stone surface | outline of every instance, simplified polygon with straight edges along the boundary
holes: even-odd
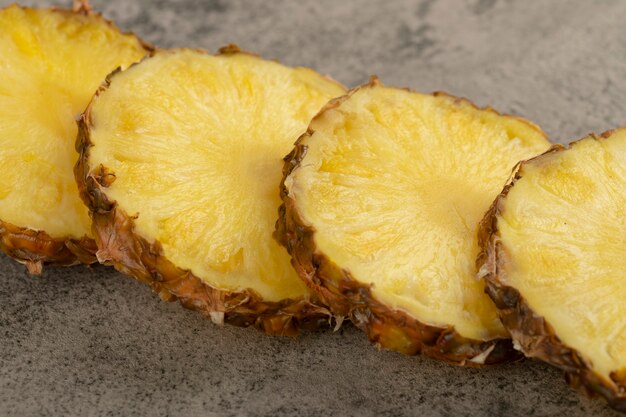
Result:
[[[174,303],[161,303],[144,285],[104,267],[48,268],[42,278],[28,276],[21,266],[0,255],[0,416],[138,416],[345,416],[453,416],[476,415],[505,416],[614,416],[603,401],[583,398],[567,387],[560,372],[534,361],[481,370],[452,367],[427,359],[374,350],[359,331],[347,325],[338,332],[320,332],[293,339],[267,337],[253,330],[217,326]],[[487,0],[461,1],[405,0],[340,2],[331,0],[254,2],[239,0],[160,0],[150,1],[94,0],[94,6],[123,27],[162,47],[189,46],[214,50],[229,42],[289,64],[311,66],[352,87],[367,80],[369,74],[378,74],[385,83],[427,91],[442,90],[506,112],[525,116],[542,126],[555,142],[564,142],[626,123],[626,31],[623,24],[626,2],[602,0],[592,2]],[[66,4],[70,2],[28,2],[35,5]]]

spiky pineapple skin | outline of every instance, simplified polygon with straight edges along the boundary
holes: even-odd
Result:
[[[551,325],[543,317],[532,310],[527,302],[517,289],[505,284],[504,278],[506,273],[507,253],[498,236],[498,217],[502,210],[505,199],[510,191],[523,176],[523,169],[525,165],[540,161],[548,155],[566,150],[574,143],[566,147],[559,145],[554,145],[543,154],[519,163],[514,169],[511,178],[485,215],[480,224],[478,234],[481,251],[477,259],[477,268],[485,278],[486,292],[497,306],[500,319],[526,356],[540,359],[564,371],[567,382],[578,391],[588,396],[600,395],[606,399],[611,407],[622,412],[626,412],[626,380],[623,376],[611,375],[614,384],[610,384],[601,376],[593,370],[591,366],[578,351],[562,342]],[[599,136],[591,135],[595,140],[602,140],[609,137],[613,131],[606,131]]]
[[[390,349],[410,355],[421,354],[456,365],[478,367],[522,360],[523,356],[513,348],[511,340],[502,338],[485,341],[470,339],[462,336],[451,326],[439,327],[423,323],[404,311],[392,309],[375,298],[370,287],[357,281],[348,271],[342,269],[335,264],[330,256],[318,251],[315,242],[315,229],[304,222],[298,210],[295,200],[290,197],[284,183],[292,171],[298,167],[306,155],[307,149],[303,142],[315,132],[310,128],[298,139],[292,152],[284,158],[283,178],[280,189],[283,204],[279,207],[279,218],[276,224],[275,239],[286,247],[292,258],[292,263],[298,274],[305,282],[330,308],[336,316],[348,316],[354,324],[365,332],[370,342],[380,348]],[[324,107],[316,117],[339,106],[359,89],[373,87],[380,83],[374,76],[369,83],[351,90],[344,96],[333,100]],[[445,96],[456,102],[467,101],[441,93],[434,93],[438,96]]]
[[[54,238],[44,231],[15,225],[0,219],[0,250],[18,262],[25,265],[29,273],[36,275],[41,275],[44,266],[71,266],[79,264],[89,265],[98,262],[95,255],[97,248],[95,240],[85,235],[80,239],[69,237]],[[132,33],[122,31],[111,21],[104,18],[101,14],[94,12],[87,0],[76,0],[70,10],[56,7],[46,9],[51,12],[62,14],[67,16],[72,14],[96,17],[115,30],[123,34],[134,36],[147,52],[153,51],[154,47]],[[24,9],[29,8],[20,6]]]
[[[198,311],[218,324],[225,323],[242,327],[252,326],[270,335],[295,336],[302,330],[313,330],[330,325],[332,313],[315,298],[284,299],[278,302],[266,301],[252,289],[229,291],[208,285],[190,271],[178,267],[166,258],[158,241],[151,243],[135,233],[133,218],[106,196],[105,190],[115,179],[115,173],[102,166],[93,169],[89,162],[89,150],[92,145],[90,135],[91,127],[91,103],[78,121],[79,126],[76,147],[80,156],[74,171],[79,191],[92,216],[92,229],[98,249],[98,261],[113,265],[118,271],[130,275],[147,284],[165,301],[178,301],[186,308]],[[96,93],[96,97],[106,91],[118,71],[113,71]],[[220,54],[246,53],[233,44],[220,49]]]
[[[89,264],[96,262],[95,254],[96,250],[95,241],[85,236],[81,239],[67,238],[53,238],[45,232],[17,226],[0,220],[0,250],[17,261],[24,264],[32,275],[40,275],[44,265],[69,266],[82,263]]]

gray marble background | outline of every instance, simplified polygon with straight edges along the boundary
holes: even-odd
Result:
[[[405,356],[372,348],[361,333],[347,325],[337,332],[310,333],[296,339],[269,337],[253,330],[217,326],[174,303],[161,303],[145,286],[104,267],[48,268],[42,278],[29,277],[20,266],[0,255],[0,416],[138,416],[448,416],[481,415],[508,416],[613,416],[603,401],[583,398],[567,387],[560,372],[534,361],[481,370],[452,367],[426,358]],[[554,142],[564,142],[626,123],[626,1],[505,0],[269,1],[185,0],[93,1],[95,7],[124,28],[161,47],[191,46],[214,50],[229,42],[289,64],[310,66],[352,87],[367,80],[370,74],[378,74],[385,83],[427,91],[441,90],[470,98],[478,104],[527,117],[542,126]],[[65,2],[27,1],[35,5],[69,4]]]

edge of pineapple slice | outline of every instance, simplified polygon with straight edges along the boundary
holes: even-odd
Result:
[[[41,275],[44,265],[57,266],[70,266],[78,264],[92,264],[97,262],[95,254],[97,249],[94,239],[86,235],[79,239],[75,238],[53,237],[44,230],[38,230],[13,224],[0,219],[0,250],[16,261],[25,265],[30,274]],[[132,32],[123,31],[112,21],[103,17],[101,13],[94,12],[88,0],[74,0],[71,9],[59,7],[39,8],[17,5],[18,8],[26,10],[30,9],[47,11],[67,15],[82,15],[98,19],[115,31],[122,35],[134,37],[145,51],[149,53],[154,50],[153,46]],[[6,7],[16,7],[15,3]]]
[[[626,376],[621,372],[615,372],[610,375],[610,381],[594,370],[592,362],[576,349],[564,343],[558,336],[553,326],[531,308],[528,302],[518,290],[506,283],[507,269],[509,265],[506,250],[499,237],[498,219],[505,205],[506,197],[518,181],[524,177],[523,170],[525,166],[540,163],[554,154],[567,151],[580,142],[588,140],[604,141],[617,132],[626,133],[626,127],[610,130],[599,135],[591,134],[564,146],[556,143],[545,153],[521,162],[516,166],[509,180],[481,221],[478,234],[481,251],[476,262],[480,277],[484,278],[487,293],[497,306],[501,320],[510,333],[516,345],[526,356],[540,359],[563,370],[567,381],[573,388],[590,397],[597,395],[604,397],[612,408],[626,413]]]
[[[310,297],[289,298],[278,301],[266,301],[252,289],[232,290],[219,289],[207,283],[187,269],[178,267],[165,257],[160,241],[149,242],[134,231],[134,219],[106,195],[105,189],[115,180],[115,174],[105,167],[91,167],[89,159],[90,148],[94,146],[89,135],[92,127],[91,110],[96,98],[108,89],[116,75],[122,71],[118,69],[109,75],[95,94],[93,99],[78,121],[79,130],[75,146],[80,155],[74,171],[80,194],[92,215],[92,230],[100,253],[106,253],[106,261],[118,270],[147,284],[165,301],[178,301],[186,308],[200,312],[216,324],[228,324],[244,327],[252,326],[270,335],[295,336],[302,330],[313,330],[329,324],[334,316],[318,299],[313,292]],[[217,55],[243,54],[260,57],[254,53],[242,50],[236,45],[230,44],[219,49]],[[144,60],[162,51],[171,52],[181,49],[163,50],[155,49]],[[344,86],[329,77],[317,74],[322,78],[333,82],[345,90]],[[202,49],[181,48],[205,54],[210,54]]]
[[[54,238],[44,231],[31,229],[19,226],[0,220],[0,250],[18,262],[24,264],[31,275],[41,275],[44,265],[61,266],[72,266],[80,263],[89,264],[97,262],[95,255],[97,248],[95,242],[92,238],[85,236],[80,239],[68,238]]]
[[[411,355],[422,354],[456,365],[479,367],[524,359],[521,353],[514,349],[510,338],[497,337],[489,340],[478,340],[462,336],[451,326],[438,326],[422,322],[403,310],[390,307],[376,298],[370,285],[358,281],[351,274],[334,263],[331,258],[319,250],[315,241],[316,228],[304,221],[295,201],[289,194],[285,182],[292,172],[300,166],[307,152],[307,147],[303,142],[313,135],[314,131],[311,127],[299,138],[292,152],[284,158],[283,178],[280,189],[283,202],[279,209],[279,217],[274,235],[275,239],[285,246],[292,257],[292,263],[300,276],[337,315],[350,317],[354,324],[366,333],[370,341],[378,347],[390,349]],[[369,82],[351,90],[345,95],[330,101],[313,120],[319,118],[324,112],[337,108],[359,90],[383,85],[377,77],[372,75]],[[459,98],[437,91],[433,96],[449,97],[452,101],[467,103],[477,109],[520,120],[545,135],[535,124],[523,118],[501,114],[491,108],[479,108],[467,99]]]

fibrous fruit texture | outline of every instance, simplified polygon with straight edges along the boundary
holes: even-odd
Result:
[[[242,52],[231,45],[215,56],[192,50],[160,51],[136,66],[111,76],[97,94],[82,119],[78,146],[81,150],[81,159],[76,168],[76,175],[85,200],[92,212],[99,259],[150,284],[165,300],[176,296],[185,306],[202,311],[216,321],[246,326],[251,324],[271,334],[294,334],[299,327],[328,319],[328,311],[311,301],[309,291],[290,266],[288,254],[271,237],[280,200],[278,194],[283,157],[306,127],[312,116],[331,98],[344,93],[343,87],[309,69],[288,67]]]
[[[119,66],[126,67],[146,54],[146,47],[135,36],[122,33],[109,22],[84,7],[74,11],[24,8],[14,5],[0,10],[0,145],[0,249],[26,265],[32,273],[39,273],[44,263],[68,265],[81,261],[89,263],[94,261],[93,252],[95,247],[91,238],[89,213],[80,200],[72,170],[78,156],[74,148],[77,131],[76,118],[86,107],[91,97],[107,74]]]
[[[626,291],[626,128],[598,136],[591,135],[566,147],[556,146],[549,152],[521,164],[482,222],[481,231],[482,254],[478,262],[487,281],[489,294],[498,306],[503,322],[516,342],[526,355],[544,360],[565,370],[571,384],[587,393],[598,393],[607,398],[612,406],[626,412],[626,316],[625,311]]]
[[[329,104],[314,120],[286,160],[282,193],[284,204],[277,228],[277,237],[288,248],[299,273],[338,315],[349,314],[354,322],[368,333],[369,339],[380,346],[411,354],[421,352],[456,364],[479,365],[495,363],[517,358],[506,332],[497,318],[495,307],[485,294],[483,284],[476,278],[475,261],[478,250],[476,234],[478,223],[505,182],[516,162],[547,149],[548,143],[543,133],[534,125],[524,120],[477,108],[469,102],[442,94],[428,95],[382,86],[376,79],[368,84]]]

